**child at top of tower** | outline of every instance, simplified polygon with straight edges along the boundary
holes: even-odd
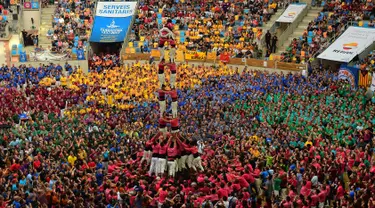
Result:
[[[171,19],[168,19],[166,24],[164,26],[160,31],[160,38],[163,39],[174,39],[173,27],[174,27],[173,23],[172,23]],[[166,40],[163,42],[164,43]]]

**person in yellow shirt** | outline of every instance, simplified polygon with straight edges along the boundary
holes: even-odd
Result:
[[[66,82],[68,82],[68,78],[64,76],[63,75],[60,79],[61,86],[66,87],[68,83]]]
[[[77,159],[76,155],[75,157],[74,155],[71,151],[67,159],[69,164],[73,167],[74,167],[75,162]]]

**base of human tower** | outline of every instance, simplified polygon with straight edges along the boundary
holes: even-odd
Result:
[[[180,134],[179,129],[175,128],[173,123],[178,122],[179,118],[172,118],[167,120],[171,123],[172,128],[171,132],[166,132],[164,128],[163,128],[146,143],[143,157],[140,163],[145,163],[145,162],[149,165],[149,169],[148,174],[151,176],[165,176],[174,177],[180,174],[184,174],[187,172],[200,172],[204,171],[201,158],[198,152],[198,147],[197,141],[189,140],[185,138]]]

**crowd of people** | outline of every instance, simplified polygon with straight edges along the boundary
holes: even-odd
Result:
[[[69,49],[75,48],[76,49],[81,49],[85,47],[85,44],[88,40],[90,36],[92,27],[93,19],[93,15],[92,11],[95,7],[95,3],[90,1],[69,1],[61,0],[56,8],[55,12],[53,16],[53,23],[52,21],[53,28],[47,32],[47,37],[51,38],[52,46],[51,50],[57,52],[63,52]]]
[[[55,79],[62,66],[50,66],[45,69],[51,76],[42,77],[26,85],[19,81],[25,73],[30,77],[38,77],[38,70],[23,65],[20,70],[3,66],[0,71],[11,76],[1,80],[0,101],[3,110],[0,116],[0,207],[148,207],[325,207],[374,207],[375,158],[374,154],[375,96],[370,101],[366,98],[364,89],[352,90],[349,84],[338,79],[338,73],[321,70],[312,72],[308,78],[299,74],[261,72],[247,68],[239,69],[223,66],[218,69],[206,66],[186,64],[177,65],[177,76],[176,85],[178,97],[179,140],[193,148],[193,153],[200,156],[203,168],[194,168],[191,163],[181,163],[175,174],[170,176],[168,166],[165,173],[150,171],[150,163],[145,159],[157,138],[163,139],[160,132],[160,107],[158,103],[158,65],[136,62],[102,70],[93,70],[87,75],[67,64],[64,68],[70,69],[68,75]],[[170,133],[173,128],[168,123],[166,127]],[[171,104],[171,97],[167,96],[165,101]],[[170,113],[172,109],[166,107],[166,113]],[[170,77],[167,72],[166,81]]]
[[[329,46],[333,37],[337,37],[345,31],[348,25],[355,25],[364,26],[364,21],[369,22],[367,26],[373,27],[373,21],[375,17],[375,7],[371,1],[361,0],[359,1],[321,1],[318,6],[323,6],[321,11],[314,20],[310,22],[304,34],[299,38],[293,39],[288,48],[287,51],[281,54],[281,60],[286,62],[307,63],[309,59],[313,57]]]
[[[165,23],[168,19],[172,20],[176,34],[176,42],[183,51],[185,49],[197,51],[208,52],[214,51],[219,54],[225,50],[229,50],[233,57],[258,57],[262,50],[261,40],[263,33],[261,26],[267,22],[280,6],[285,6],[284,1],[261,1],[257,0],[244,2],[228,1],[215,2],[211,1],[206,2],[200,1],[163,1],[155,2],[146,0],[140,2],[139,11],[137,18],[133,27],[133,33],[129,40],[140,42],[141,51],[148,52],[152,49],[157,47],[159,40],[159,34],[160,26]]]
[[[73,71],[77,71],[77,67],[75,65],[74,67],[67,63],[63,67],[58,64],[49,63],[48,65],[40,64],[39,67],[33,67],[30,63],[29,67],[25,64],[19,66],[15,66],[14,64],[10,67],[4,64],[0,67],[0,83],[2,83],[2,86],[10,88],[12,87],[16,88],[18,87],[22,87],[25,85],[38,85],[46,81],[42,79],[48,78],[55,83],[61,81],[61,78],[66,79],[62,76],[63,74],[64,68],[67,73],[72,73]]]
[[[114,53],[102,53],[100,54],[93,54],[92,58],[90,60],[90,66],[89,71],[98,71],[96,72],[106,71],[106,69],[112,69],[120,66],[120,58],[118,54]]]

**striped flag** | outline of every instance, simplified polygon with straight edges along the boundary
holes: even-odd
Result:
[[[365,69],[361,69],[359,72],[359,78],[358,85],[360,86],[367,87],[369,84],[369,72]]]

